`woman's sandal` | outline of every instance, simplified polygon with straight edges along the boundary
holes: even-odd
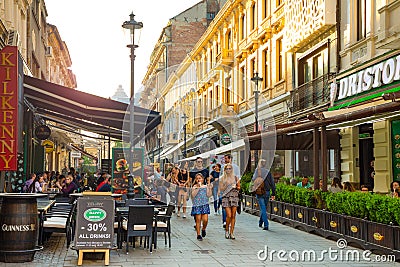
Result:
[[[230,234],[230,239],[235,240],[235,235],[234,237],[233,233]]]
[[[228,231],[225,232],[225,237],[226,239],[230,239],[230,235]]]

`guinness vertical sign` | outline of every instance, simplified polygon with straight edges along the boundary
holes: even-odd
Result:
[[[17,136],[18,114],[18,49],[14,46],[5,46],[0,52],[0,170],[13,171],[17,170]]]

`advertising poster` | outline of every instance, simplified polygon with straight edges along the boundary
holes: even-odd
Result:
[[[144,152],[142,148],[135,148],[133,154],[133,158],[130,163],[128,158],[129,154],[129,148],[112,148],[112,187],[114,193],[119,193],[126,194],[128,187],[128,178],[130,166],[132,166],[132,170],[134,179],[133,180],[135,188],[135,193],[139,193],[142,186],[143,177],[144,169],[143,171]],[[137,188],[139,192],[136,192]]]
[[[114,200],[109,198],[101,197],[82,197],[78,199],[77,218],[76,217],[77,225],[75,235],[75,248],[80,249],[113,248],[114,226]]]
[[[392,121],[392,155],[393,175],[393,180],[399,180],[400,178],[400,121]]]

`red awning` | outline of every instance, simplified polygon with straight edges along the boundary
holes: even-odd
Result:
[[[124,103],[97,96],[28,76],[24,76],[24,97],[36,108],[35,112],[47,120],[59,123],[75,129],[80,129],[106,136],[110,135],[111,137],[122,140],[122,137],[129,137],[129,105]],[[157,112],[134,106],[135,136],[144,136],[158,125],[161,121],[161,116]]]

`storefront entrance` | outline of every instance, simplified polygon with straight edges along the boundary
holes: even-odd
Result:
[[[373,164],[374,158],[374,154],[373,150],[374,146],[373,139],[373,124],[364,124],[359,126],[359,156],[360,178],[360,185],[366,185],[371,191],[374,186],[374,178],[373,180],[374,172]]]

